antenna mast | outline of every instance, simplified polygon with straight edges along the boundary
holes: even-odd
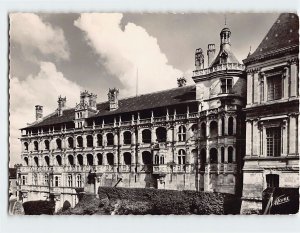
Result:
[[[137,67],[136,76],[136,97],[138,94],[138,69]]]

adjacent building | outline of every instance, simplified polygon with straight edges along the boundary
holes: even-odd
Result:
[[[244,61],[246,66],[247,78],[247,104],[244,110],[246,114],[246,155],[244,159],[243,176],[244,181],[243,192],[242,213],[261,211],[262,207],[262,191],[268,187],[288,187],[299,188],[299,153],[300,149],[299,140],[300,131],[299,130],[300,121],[299,112],[299,62],[298,58],[299,48],[299,20],[297,15],[291,13],[280,15],[254,53],[249,55]]]
[[[242,161],[245,153],[244,136],[245,121],[242,109],[246,103],[246,77],[244,73],[245,66],[239,63],[231,50],[231,31],[225,27],[220,34],[220,48],[217,54],[214,44],[208,45],[207,56],[208,64],[205,68],[203,49],[197,49],[195,55],[195,70],[193,75],[194,85],[186,86],[184,78],[178,79],[178,88],[121,99],[117,88],[109,89],[107,102],[96,103],[97,96],[86,91],[80,93],[80,102],[73,108],[66,108],[66,97],[59,97],[57,110],[47,116],[43,116],[43,106],[36,105],[36,121],[21,130],[22,155],[23,165],[18,171],[19,187],[19,197],[22,201],[53,199],[57,201],[57,210],[67,200],[73,207],[77,202],[77,193],[83,191],[95,192],[98,186],[111,186],[187,190],[210,191],[237,194],[241,193],[242,181]]]

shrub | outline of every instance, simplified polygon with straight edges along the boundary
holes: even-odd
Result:
[[[23,207],[24,209],[25,215],[39,215],[44,214],[49,215],[53,215],[53,214],[55,210],[55,202],[53,201],[44,201],[40,200],[38,201],[30,201],[23,203]]]
[[[65,211],[69,209],[70,207],[71,209],[71,205],[69,201],[65,201],[62,208],[62,211]]]

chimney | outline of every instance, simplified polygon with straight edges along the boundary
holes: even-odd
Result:
[[[37,120],[41,119],[43,116],[43,106],[39,105],[37,105],[35,106],[35,110],[36,120]]]
[[[96,110],[96,103],[97,95],[92,93],[90,93],[89,96],[89,107],[95,110]]]
[[[86,103],[85,104],[89,105],[89,95],[88,91],[84,90],[86,91],[81,92],[80,95],[80,103],[82,104]]]
[[[108,97],[109,105],[109,110],[112,111],[118,109],[118,98],[119,90],[115,88],[110,89],[109,87]]]
[[[66,106],[66,97],[62,98],[60,95],[58,98],[58,116],[62,116],[63,114],[63,110],[65,110]]]
[[[178,88],[179,87],[187,86],[186,85],[186,78],[185,77],[181,77],[177,79]]]
[[[196,49],[195,56],[195,62],[196,70],[204,69],[204,57],[203,52],[201,48],[197,48],[199,49]]]
[[[215,44],[208,44],[207,57],[208,55],[208,67],[209,67],[211,63],[212,63],[215,56]]]

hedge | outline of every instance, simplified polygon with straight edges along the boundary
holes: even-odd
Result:
[[[53,201],[47,201],[39,200],[37,201],[30,201],[23,203],[23,207],[24,209],[25,215],[43,215],[41,214],[49,215],[53,215],[53,214],[55,210],[55,202]]]

